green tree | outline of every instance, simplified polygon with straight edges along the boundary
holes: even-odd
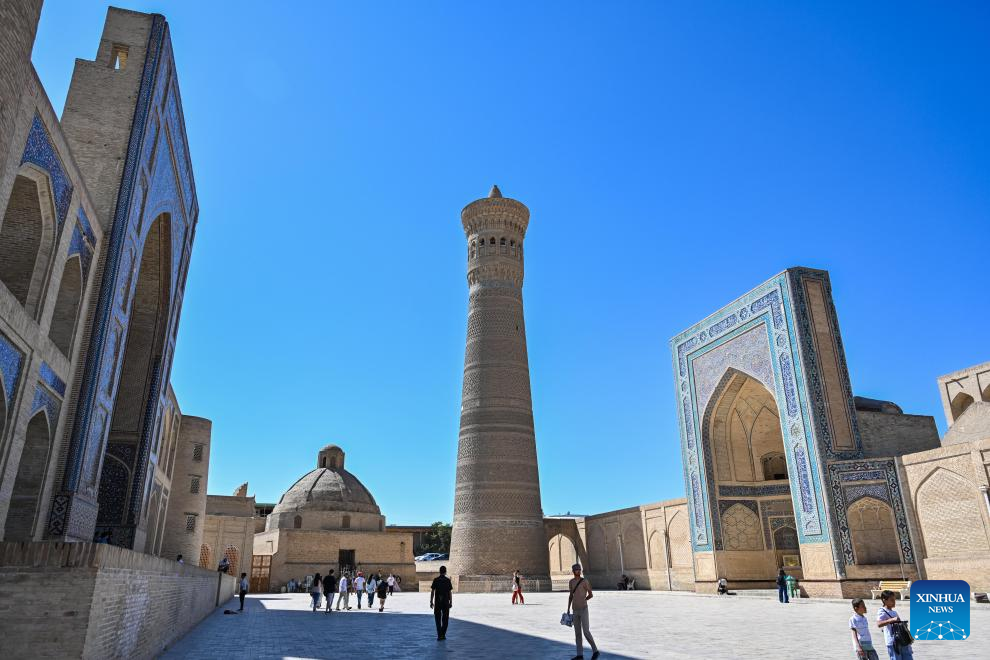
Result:
[[[431,525],[429,531],[424,533],[419,549],[417,550],[417,554],[424,554],[430,552],[449,553],[452,524],[437,521]]]

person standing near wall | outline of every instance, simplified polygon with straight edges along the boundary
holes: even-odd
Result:
[[[240,577],[239,584],[239,598],[240,604],[239,611],[243,611],[245,598],[248,591],[249,586],[249,582],[246,573],[242,573]]]
[[[778,598],[780,603],[789,603],[787,575],[783,568],[781,568],[777,577],[776,582],[778,589]]]
[[[591,585],[582,575],[582,566],[576,563],[572,567],[573,577],[569,582],[570,594],[568,604],[568,609],[573,611],[573,626],[575,633],[576,649],[577,653],[573,660],[583,659],[583,638],[587,639],[591,646],[593,652],[591,658],[596,659],[600,654],[594,639],[591,634],[588,613],[588,602],[593,596]]]

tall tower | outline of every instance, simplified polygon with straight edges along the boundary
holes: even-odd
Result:
[[[550,590],[549,563],[541,504],[523,308],[523,241],[529,220],[529,210],[521,202],[503,197],[495,185],[488,196],[464,207],[461,216],[467,240],[469,303],[450,564],[458,592],[507,589],[513,570],[522,571],[529,590]]]

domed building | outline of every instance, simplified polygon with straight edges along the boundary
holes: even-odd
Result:
[[[269,571],[269,589],[276,592],[292,578],[300,581],[317,572],[325,575],[331,567],[338,575],[356,570],[398,574],[411,588],[416,579],[412,533],[386,530],[384,517],[372,494],[357,477],[345,469],[345,453],[339,446],[331,444],[322,448],[317,455],[316,468],[301,476],[283,495],[266,519],[264,531],[256,534],[254,542],[254,571],[259,572]]]

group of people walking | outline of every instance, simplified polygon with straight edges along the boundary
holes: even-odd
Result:
[[[325,612],[329,615],[333,610],[334,595],[336,595],[336,611],[343,609],[347,611],[352,610],[350,599],[353,593],[356,597],[357,609],[362,609],[362,603],[366,602],[369,609],[373,608],[376,595],[379,602],[379,613],[384,611],[386,598],[397,590],[399,583],[399,577],[391,574],[384,578],[381,572],[373,573],[366,577],[362,570],[352,574],[346,571],[338,578],[332,568],[326,576],[316,573],[309,585],[309,592],[312,599],[312,608],[314,612],[323,608],[322,604],[325,600]],[[295,580],[290,580],[290,591],[294,590]]]

